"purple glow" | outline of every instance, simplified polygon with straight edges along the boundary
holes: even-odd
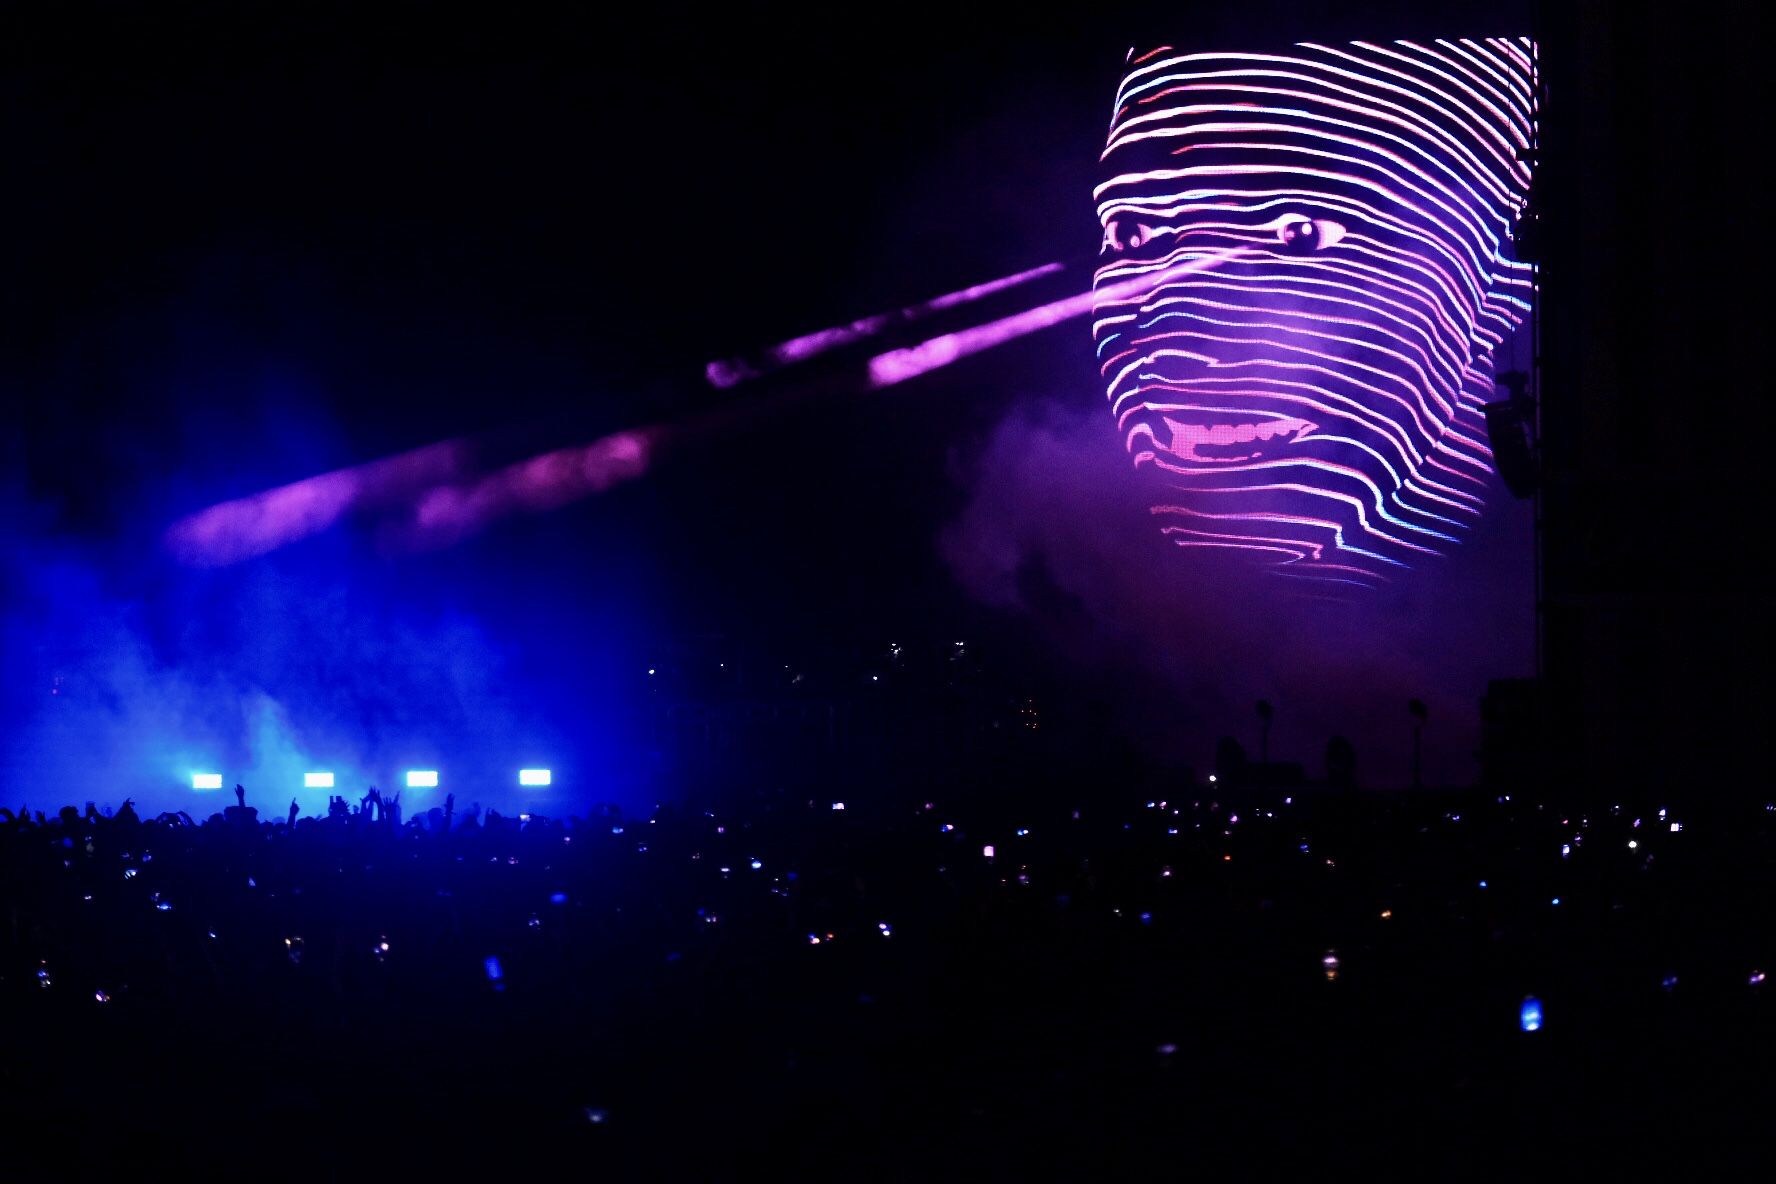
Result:
[[[878,355],[868,364],[871,386],[878,389],[903,382],[963,358],[1091,312],[1098,303],[1107,298],[1134,300],[1151,293],[1160,285],[1180,277],[1211,268],[1246,253],[1240,248],[1211,252],[1160,271],[1157,275],[1145,275],[1126,280],[1108,289],[1089,291],[972,328],[933,338],[918,345]]]
[[[414,546],[439,546],[452,543],[506,516],[521,512],[540,512],[556,508],[646,474],[656,446],[664,436],[663,428],[649,428],[619,432],[586,445],[559,449],[506,467],[465,485],[439,485],[419,499],[403,537]]]
[[[224,566],[257,557],[325,530],[353,509],[384,503],[441,482],[457,479],[468,470],[473,451],[462,441],[446,441],[369,463],[322,474],[244,498],[219,504],[175,522],[164,538],[173,556],[193,566]]]
[[[1153,508],[1173,544],[1241,555],[1284,574],[1371,587],[1422,556],[1447,553],[1482,509],[1491,466],[1481,406],[1493,396],[1493,353],[1528,311],[1533,269],[1509,256],[1513,226],[1526,204],[1535,113],[1533,44],[1490,38],[1483,41],[1295,46],[1285,54],[1184,53],[1164,48],[1133,56],[1117,97],[1096,198],[1103,236],[1093,331],[1106,391],[1132,460],[1164,491]],[[1218,250],[1234,255],[1182,283],[1172,265]],[[1153,276],[1131,296],[1128,284]]]
[[[706,380],[715,387],[726,389],[775,370],[807,360],[826,352],[875,336],[893,325],[915,321],[933,313],[961,306],[1064,269],[1062,263],[1046,264],[1002,278],[981,283],[888,313],[880,314],[794,338],[766,351],[761,359],[753,361],[738,358],[708,363]]]

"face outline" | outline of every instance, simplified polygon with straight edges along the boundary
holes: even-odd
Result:
[[[1094,340],[1111,408],[1135,465],[1152,473],[1162,531],[1179,546],[1209,548],[1267,566],[1278,574],[1371,586],[1453,546],[1483,507],[1491,466],[1480,406],[1492,396],[1492,353],[1526,313],[1532,284],[1529,266],[1510,259],[1510,230],[1526,203],[1533,118],[1533,45],[1525,39],[1294,47],[1277,53],[1227,54],[1132,50],[1109,134],[1096,201],[1103,236],[1094,288]]]

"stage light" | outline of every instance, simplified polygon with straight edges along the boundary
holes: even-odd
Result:
[[[406,787],[411,788],[436,788],[439,783],[439,773],[434,770],[414,770],[406,773]]]
[[[333,772],[309,772],[304,774],[304,788],[335,788],[335,778]]]
[[[552,771],[548,769],[539,769],[534,768],[519,770],[519,783],[524,786],[548,786],[552,784]]]
[[[222,776],[218,773],[200,773],[192,774],[192,789],[197,790],[218,790],[222,788]]]
[[[1532,1032],[1540,1030],[1543,1024],[1543,1016],[1540,1002],[1534,996],[1527,996],[1520,1007],[1520,1028],[1526,1032]]]

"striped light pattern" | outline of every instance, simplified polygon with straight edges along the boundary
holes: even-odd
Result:
[[[1493,396],[1493,352],[1529,311],[1532,268],[1511,258],[1512,229],[1526,206],[1535,115],[1535,46],[1527,38],[1424,42],[1300,44],[1278,53],[1200,53],[1165,48],[1133,51],[1117,98],[1095,199],[1104,235],[1093,310],[1096,351],[1114,415],[1136,467],[1151,471],[1161,491],[1152,510],[1174,543],[1250,559],[1284,575],[1373,587],[1424,557],[1447,552],[1481,511],[1491,466],[1481,406]]]

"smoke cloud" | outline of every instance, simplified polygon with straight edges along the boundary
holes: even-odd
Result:
[[[1124,691],[1116,707],[1151,751],[1208,765],[1217,736],[1233,734],[1256,756],[1255,701],[1267,698],[1276,708],[1270,748],[1272,759],[1298,759],[1317,776],[1329,736],[1344,733],[1358,748],[1360,778],[1372,785],[1404,785],[1410,765],[1409,698],[1423,699],[1431,714],[1425,734],[1425,777],[1428,784],[1470,784],[1477,778],[1478,700],[1490,678],[1528,674],[1533,660],[1529,509],[1495,488],[1485,517],[1451,558],[1426,564],[1381,591],[1326,600],[1274,578],[1244,574],[1216,554],[1176,549],[1163,539],[1109,416],[1094,399],[1044,399],[1020,403],[999,423],[976,454],[955,460],[955,477],[967,490],[966,505],[940,536],[940,547],[960,583],[978,600],[1015,615],[1077,667]]]
[[[469,586],[455,567],[380,562],[365,539],[344,531],[229,570],[191,571],[165,558],[146,529],[138,545],[83,538],[61,527],[56,510],[14,487],[0,493],[0,576],[4,581],[4,735],[0,737],[0,767],[13,809],[23,800],[44,811],[90,799],[115,805],[132,796],[141,811],[185,810],[199,819],[234,802],[229,788],[239,781],[265,816],[283,815],[294,797],[304,813],[325,812],[329,790],[302,788],[304,771],[332,770],[339,792],[354,801],[371,785],[396,790],[406,768],[440,768],[444,779],[439,790],[404,790],[408,812],[442,803],[445,792],[503,810],[576,811],[615,792],[601,768],[591,777],[600,735],[600,699],[535,666],[533,639],[520,631],[499,635],[484,627],[474,598],[497,573]],[[577,773],[552,789],[519,791],[515,770],[533,763]],[[223,791],[192,791],[194,771],[221,772]],[[577,702],[588,718],[564,729],[561,700]]]

